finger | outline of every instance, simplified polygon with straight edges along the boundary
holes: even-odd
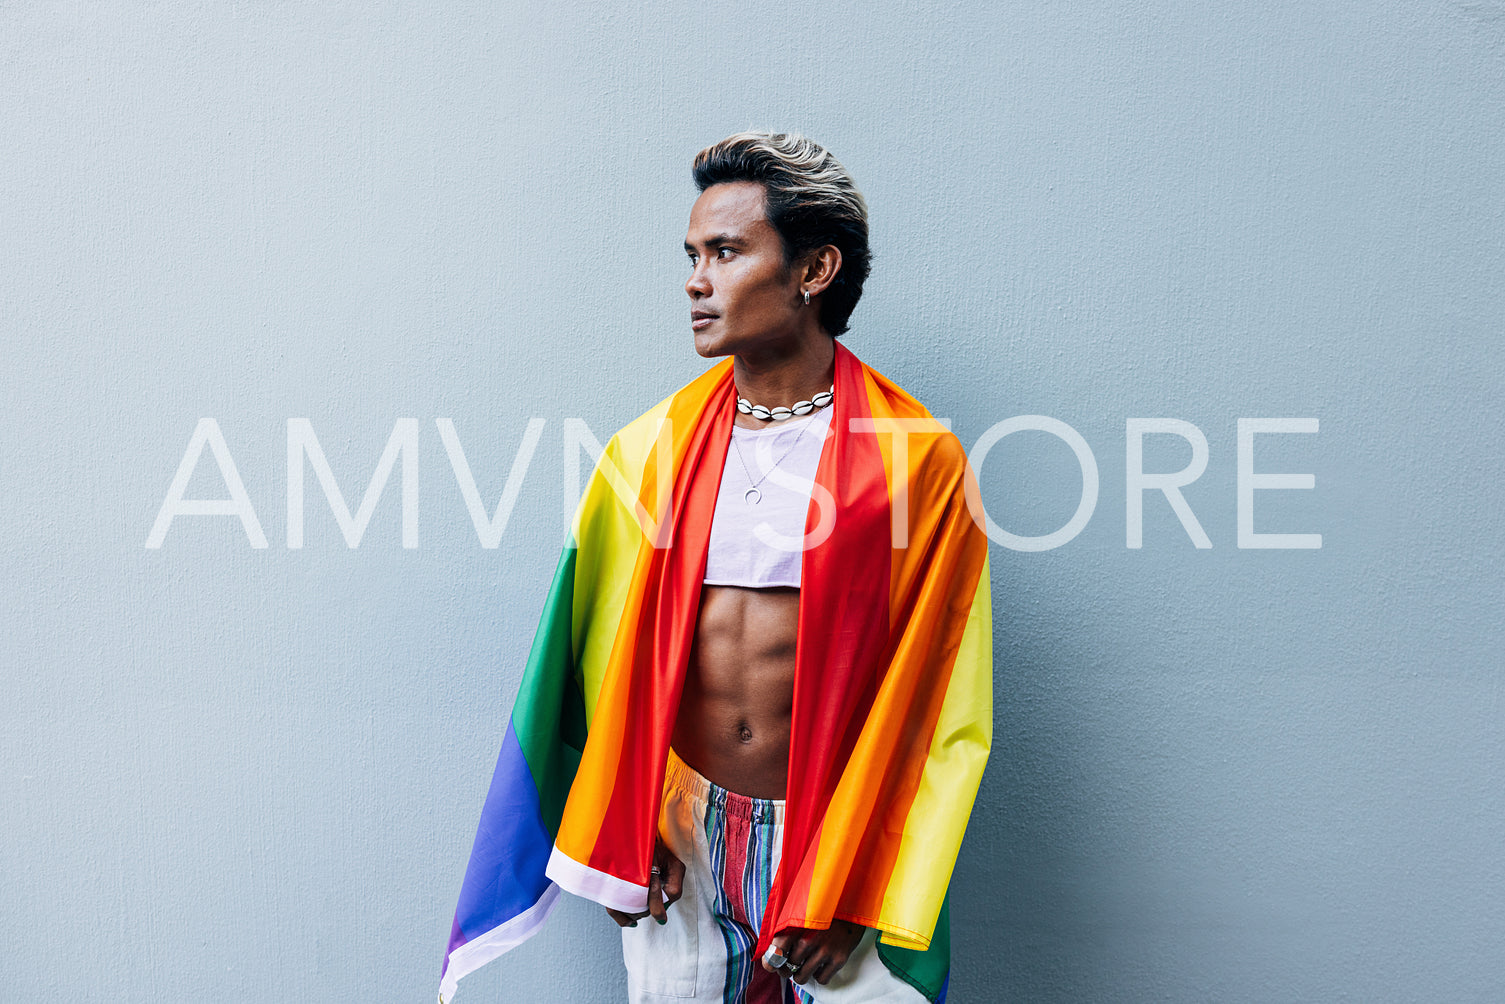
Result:
[[[622,927],[635,927],[638,920],[647,914],[630,914],[609,908],[605,908],[612,920]]]
[[[845,964],[848,956],[838,953],[833,953],[827,957],[821,966],[812,971],[812,975],[820,985],[825,986]]]
[[[663,898],[663,880],[660,874],[650,874],[647,902],[648,913],[658,923],[662,925],[667,923],[666,905]]]
[[[785,971],[791,980],[802,985],[809,977],[811,969],[819,962],[822,955],[822,947],[818,939],[820,932],[810,932],[795,939],[786,953],[789,963]]]
[[[660,838],[655,845],[653,864],[660,874],[660,887],[667,905],[676,901],[682,894],[685,869],[684,863],[674,854]]]
[[[824,944],[817,941],[809,945],[808,949],[802,958],[798,960],[798,970],[791,975],[791,979],[802,986],[813,978],[817,977],[823,967],[827,966],[829,959],[829,952]]]
[[[665,850],[666,864],[664,870],[663,890],[666,898],[666,904],[671,904],[681,897],[683,890],[683,881],[686,869],[684,863],[670,852]]]
[[[787,931],[778,933],[771,941],[770,947],[765,954],[762,960],[762,964],[765,970],[771,973],[781,973],[783,964],[787,961],[790,943],[795,940],[797,932]],[[779,965],[773,964],[776,957],[779,961]]]

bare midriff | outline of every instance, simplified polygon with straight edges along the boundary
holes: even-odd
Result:
[[[675,751],[686,763],[714,783],[730,791],[757,798],[780,799],[785,797],[790,740],[799,592],[796,588],[752,588],[707,585],[703,587],[695,635],[672,741]]]

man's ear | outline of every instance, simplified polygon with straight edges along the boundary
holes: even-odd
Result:
[[[819,295],[834,281],[842,265],[842,256],[840,250],[834,245],[827,244],[810,252],[805,256],[803,275],[803,287],[809,291],[812,296]]]

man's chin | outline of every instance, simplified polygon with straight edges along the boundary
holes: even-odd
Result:
[[[728,354],[728,350],[722,346],[719,340],[714,338],[701,336],[697,333],[694,338],[694,347],[698,355],[707,358],[713,358]]]

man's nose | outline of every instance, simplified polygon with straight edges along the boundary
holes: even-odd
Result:
[[[693,299],[703,298],[711,293],[711,285],[702,265],[697,264],[685,284],[685,289],[688,295]]]

